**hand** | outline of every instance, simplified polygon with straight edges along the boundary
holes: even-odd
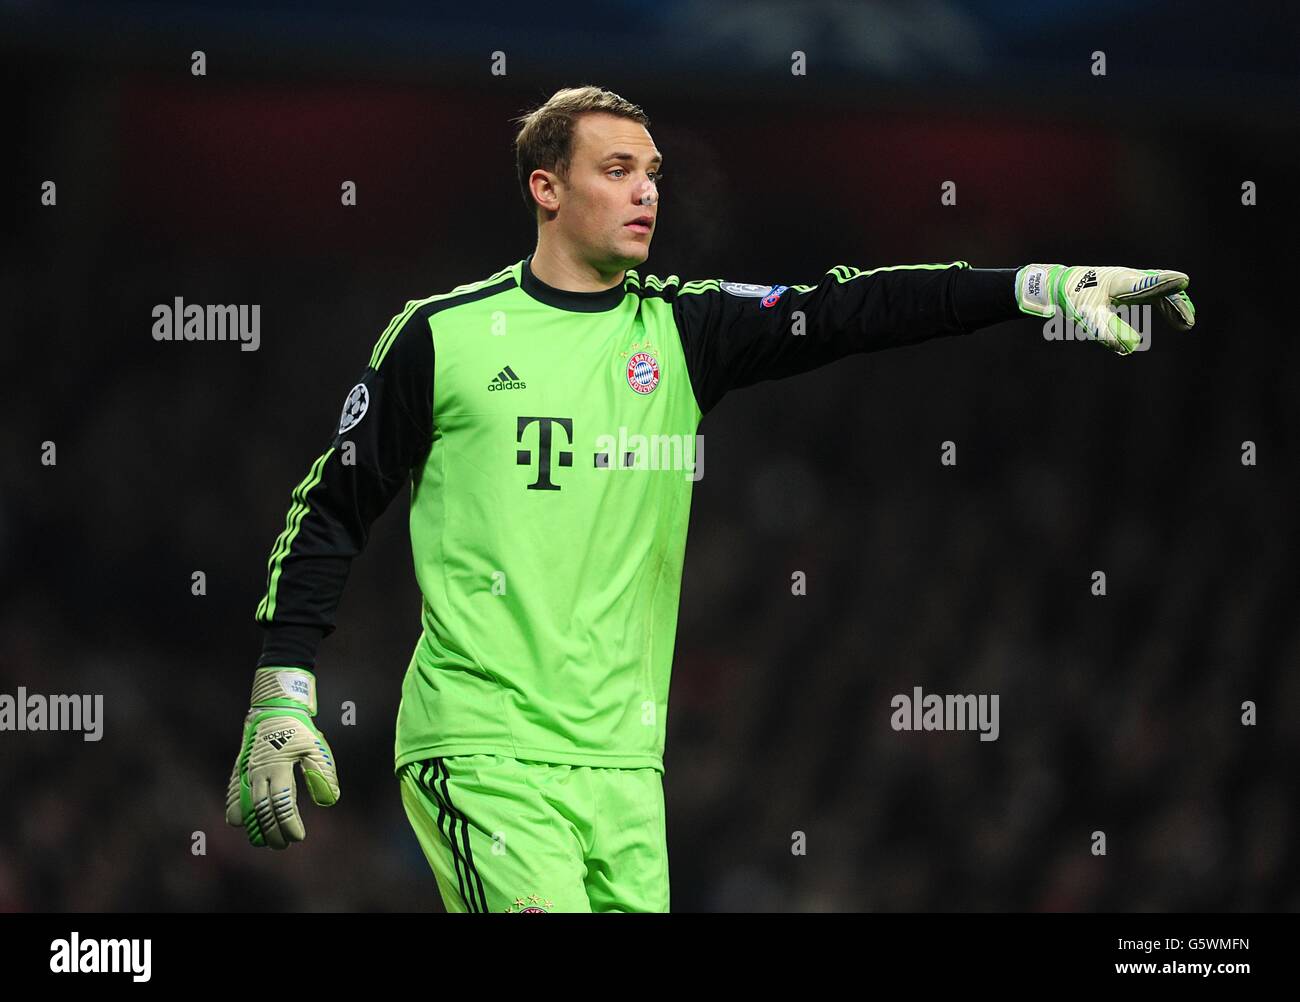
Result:
[[[326,739],[311,721],[316,712],[315,679],[311,672],[300,668],[261,668],[256,671],[250,710],[245,720],[243,740],[228,784],[226,821],[231,825],[245,828],[251,845],[282,849],[305,838],[305,828],[298,809],[294,764],[299,764],[313,801],[320,806],[332,806],[341,796],[333,755]]]
[[[1017,300],[1023,313],[1050,318],[1059,307],[1064,317],[1119,354],[1126,355],[1142,347],[1142,337],[1115,312],[1118,307],[1154,303],[1169,322],[1178,329],[1189,330],[1195,323],[1195,310],[1185,290],[1190,278],[1182,272],[1166,270],[1141,270],[1122,267],[1070,267],[1053,264],[1031,264],[1017,271],[1015,285]]]

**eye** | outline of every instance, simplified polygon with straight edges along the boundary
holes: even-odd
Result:
[[[612,169],[609,173],[612,174],[618,173],[617,174],[621,175],[625,173],[624,169],[620,167]]]
[[[665,176],[663,171],[655,171],[649,173],[649,176],[656,185],[661,184]]]

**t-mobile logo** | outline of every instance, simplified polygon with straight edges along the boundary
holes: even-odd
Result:
[[[547,490],[561,490],[560,486],[551,481],[552,427],[557,424],[565,431],[569,445],[573,445],[573,419],[562,417],[531,417],[519,416],[517,420],[517,442],[523,443],[526,429],[534,422],[538,423],[537,444],[538,462],[538,476],[536,481],[528,485],[528,489]],[[573,451],[560,451],[555,454],[558,467],[571,467],[573,463]],[[516,455],[516,464],[526,466],[532,464],[532,450],[519,448]]]

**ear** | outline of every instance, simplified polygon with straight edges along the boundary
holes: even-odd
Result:
[[[559,201],[559,187],[560,181],[556,175],[539,167],[531,173],[529,179],[529,188],[537,204],[547,211],[553,212],[558,209]]]

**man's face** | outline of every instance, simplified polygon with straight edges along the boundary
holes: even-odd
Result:
[[[567,180],[557,181],[559,200],[555,233],[574,250],[576,256],[603,271],[612,272],[639,265],[646,260],[659,209],[656,184],[662,159],[646,129],[639,122],[604,113],[590,113],[582,115],[575,124],[572,158]]]

